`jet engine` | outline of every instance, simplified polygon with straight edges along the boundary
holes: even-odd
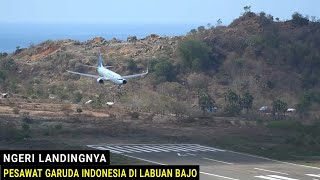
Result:
[[[122,82],[122,84],[126,84],[127,82],[127,80],[123,79]]]
[[[104,84],[104,80],[101,76],[101,78],[98,78],[97,81],[99,84]]]

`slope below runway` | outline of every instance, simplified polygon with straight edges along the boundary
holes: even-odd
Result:
[[[302,165],[279,161],[252,155],[241,153],[195,144],[108,144],[104,145],[88,145],[88,147],[100,150],[110,150],[110,152],[137,159],[155,164],[166,165],[200,165],[200,179],[203,180],[320,180],[320,168],[316,167]]]

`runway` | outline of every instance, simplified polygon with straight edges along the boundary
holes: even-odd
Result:
[[[155,164],[166,165],[200,165],[200,179],[203,180],[320,180],[320,168],[309,166],[285,162],[270,159],[247,154],[230,151],[212,147],[205,146],[197,144],[108,144],[104,145],[87,145],[89,147],[100,150],[110,150],[110,152],[137,159]]]

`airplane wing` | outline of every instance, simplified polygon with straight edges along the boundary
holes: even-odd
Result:
[[[142,77],[148,74],[148,67],[147,70],[145,73],[131,75],[123,76],[121,76],[125,79],[129,79],[138,77]]]
[[[97,78],[101,78],[101,76],[94,75],[81,73],[77,72],[69,71],[67,69],[67,72],[74,74],[80,75],[88,77]]]

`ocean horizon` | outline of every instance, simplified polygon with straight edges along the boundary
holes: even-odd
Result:
[[[19,45],[20,48],[26,48],[31,45],[35,45],[48,40],[59,40],[68,39],[77,40],[83,42],[91,39],[95,37],[102,37],[108,40],[115,38],[126,41],[127,37],[132,36],[137,36],[137,38],[143,38],[151,34],[157,34],[161,36],[178,36],[187,34],[190,30],[199,26],[199,24],[34,24],[30,23],[26,24],[2,23],[0,26],[0,52],[13,53]]]

